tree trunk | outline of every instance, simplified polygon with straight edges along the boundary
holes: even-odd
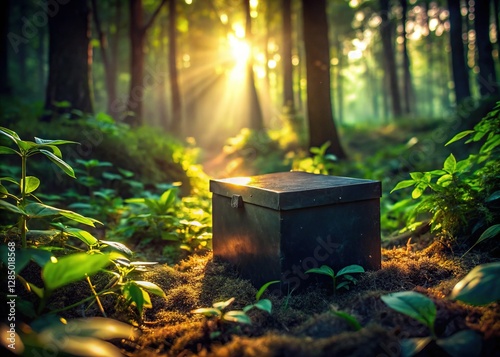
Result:
[[[493,48],[491,43],[489,34],[490,16],[490,0],[475,1],[475,19],[474,24],[476,32],[476,40],[478,55],[479,74],[478,79],[481,96],[495,95],[499,94],[499,90],[492,53]]]
[[[119,118],[122,113],[119,107],[120,103],[118,96],[117,86],[119,53],[119,44],[122,22],[122,0],[117,0],[115,3],[115,9],[113,22],[115,27],[115,32],[111,35],[111,31],[108,31],[109,35],[110,51],[109,61],[110,65],[109,72],[109,81],[112,87],[112,91],[108,95],[108,103],[111,104],[109,114],[115,118]]]
[[[59,11],[53,16],[49,16],[49,71],[46,95],[45,108],[52,111],[58,111],[57,102],[66,101],[71,102],[71,108],[80,110],[87,113],[93,113],[93,106],[91,96],[91,79],[90,72],[92,60],[92,54],[90,44],[89,18],[90,18],[88,6],[86,1],[71,1],[59,7]],[[69,108],[58,108],[67,112]],[[45,116],[45,120],[52,119]]]
[[[10,8],[10,0],[5,0],[0,2],[0,44],[0,95],[9,95],[11,91],[9,84],[8,71],[9,73],[8,58],[8,23]]]
[[[143,18],[144,14],[142,0],[129,0],[130,30],[131,57],[130,58],[130,88],[127,106],[128,114],[124,121],[132,126],[139,126],[143,124],[143,106],[144,94],[150,78],[145,78],[144,74],[145,64],[145,48],[146,34],[166,0],[163,0],[151,17],[148,23],[144,24]]]
[[[496,40],[497,50],[500,54],[500,0],[493,0],[493,8],[495,16],[494,19],[496,30]]]
[[[96,0],[92,0],[93,17],[100,44],[100,50],[104,68],[105,76],[105,83],[107,94],[107,112],[112,115],[113,104],[116,99],[116,85],[114,82],[115,79],[112,73],[111,65],[108,54],[108,41],[104,32],[101,25],[100,16]]]
[[[408,53],[407,38],[406,22],[407,18],[408,6],[407,0],[400,0],[402,8],[403,44],[403,65],[404,81],[403,85],[404,91],[404,97],[405,109],[404,107],[405,114],[409,114],[413,111],[414,107],[414,100],[412,86],[412,81],[410,67],[410,61]]]
[[[283,106],[289,113],[293,113],[295,109],[294,99],[293,82],[292,48],[292,19],[291,6],[292,0],[282,0],[283,31],[282,33],[283,39],[282,49],[283,71]]]
[[[343,97],[344,99],[343,90],[343,77],[342,72],[344,63],[343,52],[343,46],[342,42],[336,33],[336,39],[335,43],[337,50],[338,61],[336,74],[337,90],[337,99],[338,115],[338,119],[339,123],[342,123],[344,118],[344,102]]]
[[[452,68],[454,85],[455,101],[457,105],[467,98],[471,97],[468,71],[465,60],[465,55],[462,37],[463,33],[462,28],[462,20],[460,6],[460,0],[448,0],[448,4],[450,21],[450,42],[451,48]]]
[[[307,93],[307,109],[309,129],[309,147],[319,147],[329,141],[331,144],[327,151],[341,159],[346,157],[345,153],[340,143],[336,127],[333,118],[331,99],[330,58],[329,49],[327,16],[326,15],[326,0],[318,0],[314,1],[302,0],[304,42],[305,46],[306,58]]]
[[[390,11],[389,0],[380,0],[380,13],[381,19],[380,32],[384,55],[384,68],[385,74],[388,78],[389,91],[391,99],[392,115],[399,118],[402,114],[400,94],[398,84],[396,62],[395,57],[395,53],[393,45],[393,35],[394,33],[393,26],[388,16]]]
[[[246,17],[245,36],[247,42],[250,47],[250,53],[247,62],[248,100],[249,105],[248,112],[250,116],[249,124],[249,128],[256,131],[260,131],[264,129],[263,116],[255,84],[253,65],[253,47],[251,27],[250,0],[243,0]]]
[[[172,98],[172,114],[171,129],[174,135],[182,135],[182,111],[181,96],[179,86],[177,63],[177,51],[176,40],[177,36],[176,29],[177,18],[176,9],[176,0],[169,0],[169,37],[168,35],[169,42],[169,66],[170,86]]]

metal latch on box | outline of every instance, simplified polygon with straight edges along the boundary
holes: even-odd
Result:
[[[231,207],[234,208],[239,208],[243,206],[243,200],[241,196],[242,195],[239,195],[233,194],[231,198]]]

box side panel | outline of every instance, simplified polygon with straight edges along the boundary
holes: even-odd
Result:
[[[230,262],[238,269],[242,278],[250,279],[257,288],[269,281],[280,279],[280,270],[279,213],[270,209],[250,204],[244,203],[238,208],[231,207],[231,199],[214,193],[212,197],[213,231],[213,249],[214,257]]]
[[[352,202],[326,206],[288,211],[282,211],[282,237],[281,241],[282,261],[282,280],[285,285],[289,284],[291,289],[298,288],[306,282],[311,279],[311,275],[303,273],[309,269],[319,267],[324,264],[333,268],[336,273],[346,265],[357,264],[362,266],[367,270],[376,270],[381,268],[380,213],[378,199]]]

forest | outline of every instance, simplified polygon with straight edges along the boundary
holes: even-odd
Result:
[[[1,349],[4,356],[312,356],[438,356],[465,357],[500,356],[500,0],[4,0],[0,2],[0,193]]]

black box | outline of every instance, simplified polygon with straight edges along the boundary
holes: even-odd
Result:
[[[291,290],[298,288],[310,277],[304,271],[326,264],[336,271],[348,265],[355,264],[363,266],[367,270],[377,270],[381,267],[380,211],[381,182],[371,180],[313,174],[302,172],[284,172],[248,177],[240,177],[210,181],[213,208],[213,256],[229,262],[238,268],[242,278],[250,279],[257,288],[271,280],[279,280]]]

